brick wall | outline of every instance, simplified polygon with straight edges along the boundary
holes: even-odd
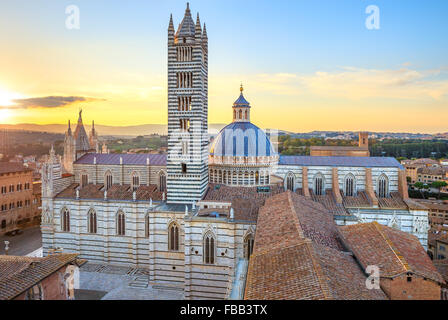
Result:
[[[43,300],[67,300],[67,292],[65,284],[64,277],[65,271],[67,267],[65,265],[64,267],[55,272],[48,277],[44,279],[39,283],[35,284],[35,286],[40,286],[43,294]],[[22,294],[15,298],[15,300],[27,300],[27,292],[23,292]]]
[[[405,275],[392,279],[381,279],[381,287],[383,290],[391,300],[441,300],[441,289],[440,285],[433,281],[422,278],[414,275],[415,276],[408,277],[412,280],[409,283],[407,275]]]

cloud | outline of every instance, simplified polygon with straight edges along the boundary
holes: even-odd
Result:
[[[439,100],[448,94],[448,80],[436,77],[440,74],[440,70],[431,70],[419,71],[406,68],[402,68],[397,70],[391,69],[380,70],[348,67],[339,72],[316,72],[315,74],[301,77],[302,84],[312,93],[317,95],[352,99],[377,98],[402,99],[432,99]]]
[[[248,89],[253,92],[282,96],[298,97],[305,95],[321,98],[332,98],[352,100],[369,99],[377,98],[384,99],[421,100],[445,100],[448,96],[448,80],[446,76],[447,72],[442,69],[432,70],[417,70],[402,66],[396,69],[372,69],[352,67],[342,67],[335,71],[317,71],[310,74],[288,73],[254,74],[244,76]],[[242,76],[233,76],[230,80],[226,78],[226,82],[235,85]],[[220,91],[229,89],[225,85]]]
[[[99,99],[86,97],[76,96],[48,96],[46,97],[38,97],[22,99],[15,99],[11,101],[15,104],[2,108],[17,109],[40,108],[54,108],[63,107],[71,105],[75,103],[84,102],[86,103],[100,100],[104,101],[104,99]]]

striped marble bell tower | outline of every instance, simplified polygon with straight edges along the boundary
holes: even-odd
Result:
[[[202,199],[206,191],[208,182],[208,42],[205,24],[202,29],[199,18],[199,13],[195,24],[192,18],[188,2],[185,15],[176,32],[171,15],[168,32],[168,141],[167,180],[167,203],[189,204]]]

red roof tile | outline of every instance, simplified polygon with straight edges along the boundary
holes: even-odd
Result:
[[[381,276],[391,278],[405,274],[409,272],[438,282],[443,283],[443,279],[439,274],[417,238],[411,234],[382,225],[376,222],[340,227],[344,242],[353,253],[364,268],[370,265],[376,265],[380,267]]]

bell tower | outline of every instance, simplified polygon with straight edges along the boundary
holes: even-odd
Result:
[[[168,33],[168,147],[167,170],[167,203],[191,204],[202,199],[206,191],[208,183],[208,39],[205,24],[202,29],[198,13],[195,24],[192,18],[188,2],[184,17],[176,32],[172,16],[170,18]]]

